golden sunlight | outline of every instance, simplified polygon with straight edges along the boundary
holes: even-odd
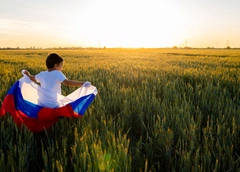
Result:
[[[119,47],[154,47],[178,45],[179,43],[184,41],[186,35],[185,24],[181,19],[184,15],[173,4],[165,2],[164,3],[156,1],[143,2],[135,1],[126,1],[114,2],[110,1],[99,2],[80,13],[76,13],[69,17],[67,32],[63,33],[69,41],[75,44],[84,41],[85,46],[94,41],[96,46]]]

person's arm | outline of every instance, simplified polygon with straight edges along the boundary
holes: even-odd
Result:
[[[32,75],[26,70],[25,69],[24,74],[26,74],[32,81],[37,82],[35,78],[36,77]]]
[[[82,81],[78,81],[65,79],[62,83],[65,85],[70,86],[81,86],[85,83]]]

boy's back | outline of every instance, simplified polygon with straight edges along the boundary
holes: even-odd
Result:
[[[48,71],[43,71],[36,75],[35,77],[36,81],[40,83],[41,87],[52,92],[55,92],[61,94],[61,84],[66,78],[66,77],[62,72],[57,70],[50,71],[46,70]]]

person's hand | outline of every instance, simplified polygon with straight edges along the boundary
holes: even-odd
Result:
[[[22,70],[21,74],[22,73],[24,75],[30,76],[29,75],[31,74],[26,70]]]
[[[91,83],[87,81],[85,82],[84,82],[83,86],[86,87],[92,86],[91,85]]]
[[[26,70],[24,70],[23,73],[28,76],[31,74]]]

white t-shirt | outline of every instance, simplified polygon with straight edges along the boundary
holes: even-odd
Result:
[[[36,81],[40,83],[41,87],[52,92],[56,92],[60,94],[61,94],[61,84],[66,78],[66,77],[62,72],[57,70],[52,70],[54,71],[43,71],[36,75],[35,76]]]

